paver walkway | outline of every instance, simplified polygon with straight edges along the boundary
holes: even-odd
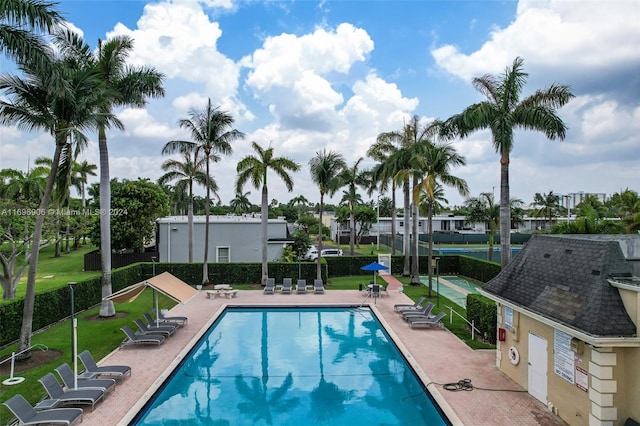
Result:
[[[532,397],[495,367],[495,350],[473,351],[446,329],[411,329],[392,308],[395,303],[412,303],[407,296],[397,291],[401,283],[393,277],[382,275],[389,284],[389,295],[381,297],[371,305],[398,345],[408,351],[407,358],[433,395],[456,425],[526,426],[531,425],[566,425],[559,418],[548,413],[544,405]],[[124,364],[132,366],[132,375],[117,385],[115,391],[92,411],[85,410],[84,425],[127,425],[132,417],[132,410],[137,411],[167,376],[171,370],[182,358],[187,350],[213,321],[226,305],[318,305],[361,304],[364,300],[363,294],[357,290],[327,291],[323,295],[309,294],[282,294],[266,295],[257,290],[239,292],[237,298],[231,299],[220,298],[208,299],[204,291],[186,304],[175,306],[169,314],[189,317],[189,324],[179,330],[159,347],[134,347],[116,350],[98,364]],[[451,392],[444,390],[440,384],[456,382],[468,378],[476,388],[472,391]],[[481,391],[478,387],[503,390],[499,391]]]

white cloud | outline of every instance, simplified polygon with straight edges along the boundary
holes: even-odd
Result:
[[[547,71],[563,65],[580,73],[586,68],[614,68],[631,61],[637,62],[640,58],[640,32],[637,27],[640,8],[637,2],[620,0],[605,2],[570,2],[562,0],[521,0],[518,4],[516,19],[507,27],[494,30],[487,41],[480,49],[467,55],[461,52],[458,47],[448,44],[432,50],[432,54],[438,65],[467,82],[477,75],[502,72],[517,56],[524,57],[527,62]]]

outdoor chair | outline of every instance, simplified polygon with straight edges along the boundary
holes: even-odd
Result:
[[[414,310],[401,312],[402,318],[406,321],[412,317],[429,317],[432,309],[433,309],[434,305],[432,302],[428,302],[420,309]]]
[[[105,390],[96,388],[84,389],[78,389],[64,390],[63,388],[52,373],[48,373],[39,380],[45,389],[50,399],[58,400],[60,404],[70,404],[74,405],[79,404],[84,404],[91,405],[92,409],[94,408],[95,404],[103,398],[105,394]]]
[[[83,410],[79,408],[55,408],[38,411],[37,412],[21,394],[17,394],[2,403],[15,415],[21,425],[55,424],[68,425],[72,425],[78,420],[82,421]]]
[[[275,292],[275,279],[273,278],[267,278],[265,287],[263,291],[264,294],[274,294]]]
[[[394,307],[394,311],[399,312],[410,310],[414,310],[422,308],[421,307],[422,302],[423,302],[428,299],[427,298],[423,296],[418,299],[414,304],[395,304]]]
[[[307,287],[306,280],[304,279],[300,279],[297,281],[296,288],[296,293],[301,294],[306,294],[307,292]]]
[[[323,281],[320,279],[315,279],[314,282],[314,293],[319,294],[323,294],[324,292],[324,288]]]
[[[285,278],[284,277],[283,282],[281,289],[281,293],[284,294],[289,294],[291,293],[293,284],[292,283],[292,278]]]
[[[129,326],[126,325],[120,328],[126,336],[125,341],[124,339],[120,346],[126,346],[140,344],[160,344],[164,342],[165,338],[163,335],[155,334],[151,334],[141,335],[134,332]]]
[[[406,320],[409,322],[410,327],[419,326],[426,326],[430,327],[435,326],[439,326],[440,328],[444,327],[443,323],[440,321],[447,313],[443,311],[432,317],[410,317]]]
[[[84,375],[88,377],[103,376],[109,376],[114,377],[117,379],[121,379],[131,374],[131,367],[124,365],[112,365],[98,366],[91,353],[87,350],[85,350],[78,355],[85,369]]]
[[[135,333],[138,335],[161,335],[167,337],[171,335],[175,331],[176,327],[172,326],[173,327],[158,326],[158,327],[146,324],[142,320],[138,319],[134,319],[134,322],[140,331]]]
[[[160,320],[168,322],[177,324],[178,325],[186,325],[188,322],[188,317],[180,316],[172,316],[168,317],[164,315],[163,316],[162,310],[158,310],[154,309],[154,312]]]
[[[78,376],[76,380],[78,389],[84,389],[93,388],[102,390],[107,392],[115,388],[116,381],[113,379],[97,379],[82,377]],[[74,373],[69,364],[65,363],[54,369],[61,378],[62,382],[67,389],[74,389]]]

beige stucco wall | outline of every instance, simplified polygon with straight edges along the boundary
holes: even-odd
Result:
[[[501,370],[524,388],[528,389],[528,349],[529,332],[533,333],[547,342],[547,401],[555,407],[559,416],[571,425],[585,426],[590,424],[590,412],[604,409],[591,400],[601,398],[605,401],[611,396],[593,393],[590,400],[590,394],[564,379],[554,372],[554,328],[514,311],[513,323],[515,331],[506,330],[506,341],[498,343],[497,365]],[[618,419],[606,424],[622,425],[628,416],[640,420],[640,348],[599,348],[600,353],[612,354],[616,365],[599,368],[599,375],[605,377],[608,386],[615,381],[616,392],[613,396],[613,405]],[[594,377],[590,369],[590,364],[594,369],[596,364],[592,362],[592,348],[585,344],[584,353],[574,355],[574,367],[580,367],[588,372],[590,388],[600,379]],[[519,365],[513,365],[509,358],[508,351],[511,346],[515,346],[518,350],[520,357]],[[504,328],[504,306],[498,306],[498,326]]]

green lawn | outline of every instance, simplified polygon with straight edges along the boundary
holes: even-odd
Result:
[[[84,263],[83,255],[97,248],[92,245],[80,245],[78,250],[72,251],[68,254],[61,253],[60,257],[54,257],[55,251],[54,247],[48,247],[41,250],[40,252],[36,277],[36,291],[40,292],[60,287],[66,286],[68,282],[79,281],[95,277],[100,276],[100,271],[83,271]],[[16,294],[17,298],[23,298],[25,294],[28,270],[28,266],[24,272],[16,290]],[[5,303],[8,301],[0,301],[0,303]]]

